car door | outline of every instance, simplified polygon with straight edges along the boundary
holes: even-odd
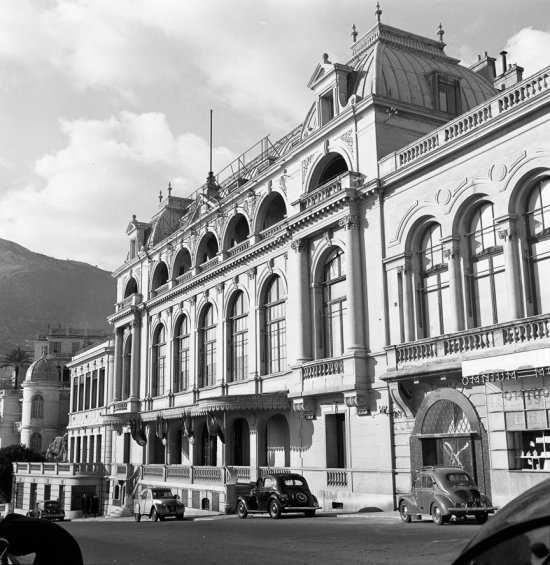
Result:
[[[151,508],[152,498],[152,494],[150,489],[145,489],[141,494],[141,508],[140,512],[145,515],[149,515]]]
[[[421,501],[421,509],[422,513],[429,513],[433,499],[434,493],[433,482],[433,478],[429,475],[422,475]]]
[[[417,511],[422,513],[422,479],[423,475],[417,474],[415,478],[412,491],[413,493]]]
[[[269,498],[274,486],[274,479],[271,477],[266,477],[261,481],[261,486],[257,487],[257,494],[256,496],[259,510],[266,511]]]

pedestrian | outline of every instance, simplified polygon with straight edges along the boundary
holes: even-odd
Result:
[[[94,518],[98,516],[99,510],[99,498],[96,492],[92,495],[91,502],[91,513],[93,514]]]
[[[8,563],[6,555],[20,556],[35,553],[34,565],[83,565],[83,557],[78,543],[72,535],[62,527],[47,520],[32,518],[17,514],[8,514],[0,523],[0,551],[2,551],[2,563]]]
[[[81,497],[81,511],[84,518],[88,517],[87,516],[88,498],[86,493],[83,493]]]

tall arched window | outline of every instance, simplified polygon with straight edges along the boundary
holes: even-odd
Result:
[[[508,305],[503,249],[499,242],[494,217],[494,209],[492,204],[487,203],[480,206],[474,213],[470,226],[470,233],[468,234],[470,257],[471,314],[476,327],[493,324],[504,318]]]
[[[166,342],[164,325],[161,324],[155,331],[153,339],[152,350],[152,371],[151,394],[153,396],[160,396],[164,394],[166,365]]]
[[[175,367],[174,392],[180,392],[188,389],[189,385],[189,365],[190,335],[188,316],[182,316],[177,323],[175,335]]]
[[[325,346],[325,357],[331,357],[343,355],[344,349],[344,329],[345,319],[347,315],[346,308],[346,297],[345,256],[341,250],[337,249],[330,253],[324,265],[323,278],[323,306]]]
[[[230,351],[230,381],[236,381],[244,380],[247,378],[248,366],[248,304],[243,291],[237,293],[232,302],[229,314],[229,329],[231,342]]]
[[[42,452],[42,437],[40,433],[38,432],[33,432],[30,437],[30,449],[38,453]]]
[[[215,385],[216,371],[216,319],[213,305],[209,304],[205,308],[202,315],[200,329],[200,348],[201,370],[201,386],[203,387]]]
[[[264,316],[264,328],[265,336],[264,340],[265,362],[264,370],[266,374],[282,371],[286,369],[286,316],[285,299],[282,282],[279,276],[275,276],[270,282],[266,292],[263,306]]]
[[[37,394],[32,397],[31,402],[31,418],[43,418],[44,400],[43,395]]]
[[[443,253],[441,226],[435,222],[427,228],[422,237],[418,254],[418,261],[420,273],[420,320],[423,330],[424,337],[436,336],[445,333],[445,314],[450,304],[448,268],[444,260]]]
[[[126,339],[124,343],[123,351],[122,368],[122,399],[128,398],[130,394],[131,366],[132,339],[132,335],[129,334]]]
[[[529,272],[531,279],[531,289],[534,314],[541,314],[550,311],[550,294],[545,289],[550,276],[550,179],[546,179],[537,183],[532,190],[527,203],[526,219],[528,236],[529,252],[528,258],[530,267]]]

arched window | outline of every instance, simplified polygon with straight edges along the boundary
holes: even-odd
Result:
[[[286,314],[285,299],[282,282],[279,276],[274,276],[268,286],[263,304],[264,322],[264,345],[265,359],[264,368],[265,374],[269,374],[285,370],[286,368]]]
[[[423,234],[418,252],[418,258],[420,286],[420,321],[423,331],[423,338],[445,334],[445,313],[449,310],[450,302],[448,267],[444,260],[443,253],[441,226],[435,222],[429,226]]]
[[[129,397],[130,393],[131,367],[132,336],[130,333],[127,337],[124,343],[123,351],[122,368],[122,398],[125,399]]]
[[[230,377],[231,381],[238,381],[247,379],[248,365],[248,306],[246,298],[243,292],[239,292],[234,299],[231,306],[229,314],[229,328],[231,343],[230,350]]]
[[[347,315],[346,310],[346,296],[345,257],[341,249],[337,249],[330,253],[324,265],[323,280],[323,306],[325,346],[325,357],[331,357],[343,355],[344,349],[344,329],[345,319]]]
[[[40,453],[42,450],[42,437],[40,433],[39,432],[35,432],[31,434],[30,439],[30,449],[35,452]]]
[[[31,418],[43,418],[44,403],[44,399],[42,395],[37,394],[32,397],[31,402]]]
[[[166,357],[166,352],[165,329],[162,324],[155,330],[152,347],[152,374],[151,393],[152,397],[164,395],[165,379],[165,373],[166,369],[165,365]]]
[[[205,307],[201,318],[200,333],[201,385],[203,387],[212,386],[215,384],[216,370],[216,320],[213,306],[210,304]]]
[[[537,183],[532,190],[527,203],[526,220],[528,236],[529,251],[528,258],[529,262],[531,282],[530,286],[532,295],[533,309],[533,314],[540,314],[550,311],[550,294],[545,289],[550,276],[550,179],[546,179]]]
[[[493,324],[503,319],[508,308],[508,302],[503,251],[502,246],[498,244],[498,239],[496,227],[494,220],[494,209],[492,204],[487,203],[480,206],[473,215],[468,236],[470,257],[470,282],[471,312],[475,327]]]
[[[175,369],[174,392],[180,392],[188,389],[189,385],[189,364],[190,334],[188,316],[181,316],[176,326],[175,339]]]
[[[136,280],[132,277],[131,277],[128,282],[126,286],[124,294],[124,298],[127,298],[132,295],[137,293],[138,289]]]

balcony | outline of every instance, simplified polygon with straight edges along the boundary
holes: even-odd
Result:
[[[234,257],[238,255],[249,248],[250,246],[250,241],[247,240],[243,242],[229,249],[228,249],[227,253],[228,257]]]
[[[354,389],[359,385],[363,385],[362,376],[366,375],[366,354],[352,354],[339,357],[322,359],[304,363],[300,368],[301,394],[305,396],[333,392],[340,392]]]
[[[83,475],[104,476],[106,473],[106,466],[102,463],[56,463],[17,462],[13,463],[14,469],[14,474],[43,475],[53,475],[70,476]]]
[[[334,196],[350,189],[355,189],[361,185],[361,175],[358,173],[349,171],[310,192],[300,198],[300,207],[302,211],[310,209],[325,201],[330,199]]]
[[[466,360],[512,353],[534,347],[538,344],[550,345],[550,314],[542,315],[459,332],[420,340],[406,344],[390,346],[386,348],[388,371],[415,372],[429,365],[448,363],[455,364],[457,369],[460,363]]]
[[[219,263],[219,259],[217,255],[215,257],[205,262],[200,265],[200,272],[203,273],[207,272],[214,269]]]
[[[142,302],[143,298],[141,294],[132,294],[116,304],[116,312],[119,312],[131,306],[137,306]]]

